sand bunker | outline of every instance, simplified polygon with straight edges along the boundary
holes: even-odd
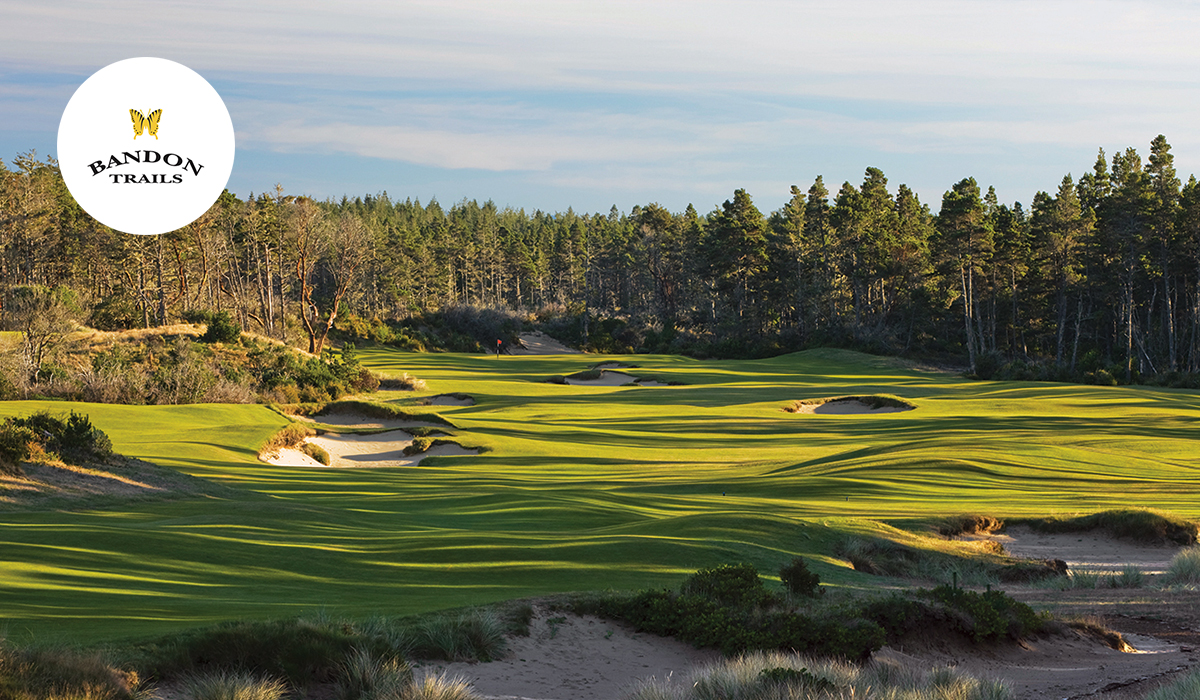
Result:
[[[1135,565],[1145,574],[1160,574],[1165,572],[1171,560],[1181,547],[1174,545],[1147,545],[1114,538],[1099,532],[1055,533],[1040,533],[1026,526],[1010,526],[1002,533],[967,536],[971,539],[986,539],[998,542],[1013,556],[1035,559],[1062,559],[1073,569],[1082,569],[1109,574],[1119,572],[1126,565]]]
[[[637,632],[620,623],[536,607],[529,637],[508,637],[508,652],[502,660],[486,663],[421,662],[414,667],[418,677],[445,672],[465,678],[487,700],[617,700],[634,684],[649,677],[677,679],[684,684],[695,667],[721,659],[714,650],[698,650],[673,639]],[[1089,637],[1072,634],[1027,640],[1021,644],[974,644],[967,640],[936,635],[913,639],[879,650],[877,658],[923,671],[951,664],[980,677],[1003,678],[1012,685],[1015,700],[1042,700],[1046,698],[1115,697],[1095,692],[1141,679],[1160,676],[1189,663],[1190,651],[1150,636],[1129,635],[1130,641],[1144,653],[1121,653]]]
[[[637,378],[625,373],[606,370],[602,370],[599,378],[595,379],[575,379],[567,377],[564,382],[569,385],[588,386],[622,386],[637,383]]]
[[[879,404],[872,404],[857,398],[842,398],[825,401],[803,402],[796,402],[791,408],[785,409],[790,412],[802,414],[838,415],[895,413],[913,410],[914,407],[910,406]]]
[[[615,700],[639,678],[687,675],[692,667],[719,659],[721,654],[712,650],[699,650],[676,640],[638,632],[625,625],[592,617],[580,617],[564,612],[551,612],[536,605],[529,637],[509,637],[508,653],[504,659],[487,663],[460,663],[426,662],[416,667],[417,676],[447,672],[449,676],[460,675],[471,681],[476,691],[486,698],[519,700],[534,699],[557,700]]]
[[[413,442],[412,436],[402,431],[367,434],[328,434],[305,439],[305,442],[319,446],[329,454],[330,464],[326,466],[298,449],[286,448],[280,450],[276,456],[266,460],[271,464],[279,466],[325,468],[375,468],[416,466],[426,457],[439,456],[478,455],[478,450],[464,448],[456,444],[439,445],[419,454],[405,455],[403,450]]]
[[[464,395],[437,395],[439,396],[430,397],[424,401],[424,405],[437,406],[473,406],[476,402],[472,397]]]
[[[520,334],[519,338],[523,347],[517,347],[511,348],[511,355],[542,355],[565,354],[581,354],[579,350],[569,347],[539,331],[537,332]]]

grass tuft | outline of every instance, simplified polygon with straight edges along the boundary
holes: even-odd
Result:
[[[135,673],[115,668],[97,653],[87,653],[65,648],[48,647],[20,649],[3,644],[0,648],[0,696],[6,700],[40,700],[44,698],[59,698],[75,700],[131,700],[139,689],[139,676]]]
[[[837,698],[856,698],[898,700],[1008,700],[1012,693],[1002,681],[981,680],[952,668],[939,668],[927,673],[912,672],[894,663],[875,661],[860,666],[842,661],[816,659],[793,654],[775,652],[749,654],[705,666],[696,671],[686,684],[652,680],[641,682],[624,700],[817,700]]]
[[[406,687],[412,683],[413,677],[412,671],[404,661],[396,658],[382,659],[365,650],[357,649],[345,661],[338,683],[338,700],[369,700],[373,698],[384,698],[399,697]]]
[[[281,680],[257,676],[246,672],[228,671],[218,671],[205,674],[185,677],[182,681],[184,691],[189,700],[281,700],[287,691],[287,685]]]
[[[449,677],[442,674],[425,676],[408,687],[403,693],[398,696],[398,700],[482,700],[481,696],[474,692],[466,680],[459,676]]]
[[[1200,671],[1194,671],[1182,679],[1169,685],[1158,688],[1146,695],[1143,700],[1193,700],[1200,697]]]
[[[1200,584],[1200,547],[1194,546],[1180,551],[1172,558],[1165,575],[1167,583],[1171,585],[1195,585]]]
[[[380,378],[379,389],[403,390],[412,391],[424,391],[426,388],[426,383],[422,380],[411,376],[405,371],[400,377],[390,378]]]

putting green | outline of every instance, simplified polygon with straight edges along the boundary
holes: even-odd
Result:
[[[128,503],[102,510],[0,513],[0,590],[8,636],[79,640],[110,639],[241,617],[277,617],[323,609],[341,614],[406,613],[561,591],[672,585],[696,568],[742,559],[771,572],[795,554],[810,555],[825,582],[867,581],[829,555],[832,541],[846,531],[884,528],[872,522],[970,511],[1005,516],[1084,512],[1137,505],[1198,517],[1200,396],[1184,390],[969,381],[950,374],[912,370],[895,361],[842,351],[809,351],[761,361],[711,362],[668,356],[597,356],[501,357],[407,353],[367,347],[358,354],[373,370],[416,375],[429,383],[422,396],[461,391],[475,398],[475,406],[431,407],[457,425],[461,443],[487,448],[480,456],[430,458],[413,468],[320,470],[274,467],[256,461],[255,448],[285,421],[262,406],[135,407],[41,402],[0,402],[0,417],[41,409],[85,411],[112,437],[116,450],[235,487],[232,497]],[[896,395],[918,406],[908,412],[858,415],[792,414],[780,409],[797,399],[872,394]],[[545,378],[577,372],[606,359],[641,365],[630,374],[685,384],[666,387],[597,387],[548,384]],[[398,404],[416,404],[417,395],[393,394]]]

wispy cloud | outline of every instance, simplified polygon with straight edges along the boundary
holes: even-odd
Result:
[[[905,180],[948,183],[969,165],[1020,195],[1054,185],[1061,173],[1089,164],[1098,145],[1116,149],[1167,133],[1184,173],[1200,168],[1200,41],[1200,3],[1174,0],[913,0],[854,0],[838,3],[773,0],[536,1],[368,0],[338,4],[304,0],[182,2],[154,0],[0,2],[0,127],[35,124],[50,140],[67,85],[108,63],[135,55],[155,55],[184,62],[216,83],[233,112],[240,147],[266,163],[270,153],[358,158],[456,171],[522,175],[531,188],[554,186],[558,198],[577,185],[583,198],[643,186],[651,199],[659,192],[716,191],[734,182],[785,183],[804,173],[859,172],[865,166],[904,159],[916,173]],[[1020,179],[1058,172],[1048,183]],[[953,166],[953,175],[921,171]],[[992,158],[1029,158],[1019,165]],[[0,147],[23,149],[0,136]]]

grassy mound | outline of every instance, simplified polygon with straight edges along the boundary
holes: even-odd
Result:
[[[1051,533],[1065,533],[1099,531],[1115,537],[1153,544],[1168,542],[1184,545],[1196,544],[1200,528],[1200,523],[1164,511],[1149,509],[1121,509],[1103,511],[1087,515],[1010,519],[1010,524],[1025,524],[1037,531]]]

